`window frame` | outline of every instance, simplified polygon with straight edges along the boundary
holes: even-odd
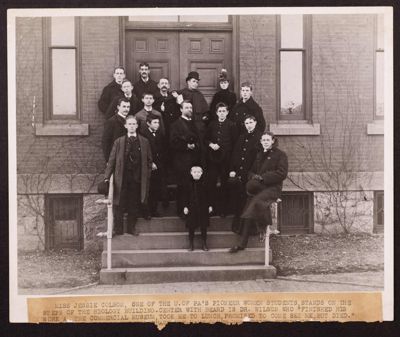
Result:
[[[281,15],[277,15],[276,18],[276,72],[277,76],[276,101],[277,103],[276,118],[278,122],[293,123],[308,123],[312,122],[312,75],[311,71],[312,49],[312,15],[303,15],[303,48],[281,48]],[[302,52],[303,57],[302,64],[303,76],[302,91],[303,118],[298,118],[298,116],[285,116],[281,114],[281,52],[286,52],[284,51]]]
[[[380,233],[384,231],[384,207],[385,209],[384,202],[384,191],[382,190],[380,191],[374,191],[373,213],[373,232],[376,233]],[[380,212],[380,210],[383,214],[383,222],[382,224],[378,223],[378,212]],[[378,198],[382,197],[382,210],[378,209]]]
[[[374,43],[373,64],[373,88],[374,92],[373,97],[373,120],[376,121],[383,121],[384,119],[384,114],[383,116],[379,116],[376,114],[377,110],[377,88],[376,84],[377,76],[377,53],[382,53],[384,56],[384,47],[380,48],[379,49],[378,42],[378,22],[379,20],[377,16],[381,14],[376,14],[374,18]],[[384,69],[381,70],[384,72]]]
[[[45,250],[60,249],[64,249],[67,247],[55,247],[54,233],[53,232],[54,230],[52,220],[54,216],[54,208],[53,204],[54,200],[61,199],[66,199],[75,200],[77,203],[77,212],[76,216],[77,222],[78,236],[79,240],[78,240],[76,249],[80,250],[84,249],[84,240],[83,217],[83,194],[45,194]]]
[[[280,198],[282,201],[278,205],[278,210],[277,219],[278,229],[282,234],[282,215],[285,210],[283,208],[283,199],[286,196],[291,196],[295,197],[298,196],[306,198],[308,203],[308,215],[307,232],[301,234],[310,234],[314,233],[314,193],[306,191],[283,191]],[[300,234],[298,233],[286,232],[285,228],[283,231],[283,235],[287,235]]]
[[[64,45],[52,45],[51,40],[51,23],[52,17],[47,17],[43,19],[43,25],[44,39],[43,43],[44,49],[44,84],[45,98],[43,103],[44,107],[43,122],[49,124],[80,123],[82,118],[81,99],[80,95],[81,89],[81,36],[80,32],[81,28],[81,22],[80,17],[74,16],[74,26],[75,30],[74,34],[75,38],[75,44],[70,46]],[[76,111],[74,115],[63,115],[59,114],[55,115],[53,112],[53,83],[52,76],[53,72],[52,65],[52,50],[61,50],[63,49],[70,50],[75,50],[75,77],[76,99]]]

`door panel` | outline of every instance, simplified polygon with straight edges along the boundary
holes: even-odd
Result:
[[[151,76],[156,82],[162,76],[166,76],[170,79],[171,89],[180,89],[186,87],[186,76],[191,71],[198,71],[200,75],[199,89],[204,95],[209,104],[213,95],[219,89],[218,84],[218,74],[222,68],[226,68],[231,79],[233,80],[232,67],[232,55],[231,40],[232,34],[229,32],[201,32],[159,31],[155,30],[147,31],[139,31],[135,30],[126,32],[126,47],[127,77],[134,82],[138,80],[138,67],[141,62],[148,62],[151,68]]]
[[[141,62],[146,62],[150,65],[151,73],[150,75],[153,80],[157,81],[164,76],[169,78],[171,84],[171,88],[175,89],[179,88],[179,57],[179,49],[178,32],[154,31],[128,31],[126,34],[126,53],[127,77],[135,83],[139,78],[138,69]]]
[[[186,87],[186,76],[191,71],[197,71],[200,76],[199,89],[204,95],[209,104],[215,92],[218,91],[218,75],[221,69],[226,67],[228,74],[232,75],[231,33],[227,32],[180,32],[180,82],[181,88]]]

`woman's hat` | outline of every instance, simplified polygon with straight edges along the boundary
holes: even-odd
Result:
[[[186,81],[188,81],[193,78],[199,81],[200,80],[199,75],[199,73],[195,71],[191,71],[186,78]]]

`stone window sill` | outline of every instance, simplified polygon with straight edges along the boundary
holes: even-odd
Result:
[[[384,133],[384,125],[383,120],[378,120],[367,124],[367,134],[370,135],[383,135]]]
[[[89,136],[89,124],[47,124],[37,123],[36,126],[36,132],[35,132],[37,136]]]
[[[281,123],[277,124],[275,123],[271,123],[270,126],[270,131],[274,133],[276,135],[320,135],[320,124],[316,123],[312,124],[304,123],[299,124]]]

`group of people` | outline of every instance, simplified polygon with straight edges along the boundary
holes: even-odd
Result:
[[[200,79],[198,72],[192,70],[186,78],[186,88],[171,92],[169,80],[163,76],[157,83],[150,78],[150,66],[143,62],[139,66],[139,79],[135,84],[125,78],[125,70],[121,67],[114,68],[113,79],[103,90],[97,106],[106,118],[102,140],[103,153],[106,162],[105,183],[109,183],[110,177],[114,175],[114,188],[113,203],[115,236],[123,234],[123,215],[128,212],[127,232],[137,236],[135,225],[140,211],[145,219],[158,216],[157,207],[159,202],[168,208],[167,183],[167,173],[172,171],[176,185],[177,214],[185,219],[189,232],[189,250],[193,250],[195,228],[201,228],[202,249],[207,251],[207,230],[210,214],[218,214],[223,217],[233,208],[232,230],[242,234],[239,243],[229,250],[234,253],[245,248],[253,227],[261,231],[272,222],[269,205],[280,196],[283,181],[287,176],[288,166],[286,154],[277,148],[277,139],[271,132],[265,131],[266,125],[261,107],[252,98],[252,86],[248,81],[241,84],[241,98],[237,101],[236,94],[229,89],[230,82],[225,69],[219,75],[220,90],[214,95],[210,106],[198,88]]]

